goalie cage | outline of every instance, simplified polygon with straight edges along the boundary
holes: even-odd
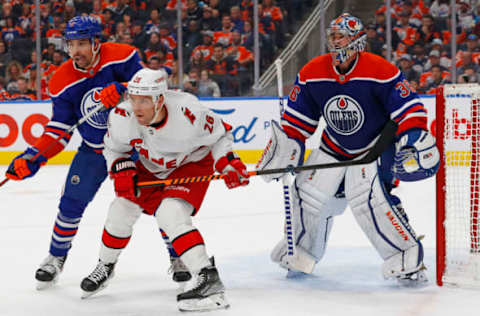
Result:
[[[480,137],[480,86],[475,84],[450,84],[436,90],[436,136],[441,158],[441,164],[436,177],[437,209],[437,252],[436,256],[437,266],[437,283],[440,287],[444,284],[480,288],[480,225],[479,217]]]

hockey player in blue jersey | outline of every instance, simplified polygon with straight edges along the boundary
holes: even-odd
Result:
[[[348,203],[359,225],[384,261],[382,269],[384,278],[396,278],[402,283],[415,283],[425,281],[422,244],[412,228],[398,198],[391,193],[393,177],[403,181],[417,181],[434,175],[439,166],[439,155],[433,136],[428,132],[426,110],[417,95],[410,88],[399,69],[381,57],[364,51],[366,39],[361,20],[348,14],[343,14],[332,21],[328,30],[329,53],[313,59],[300,70],[281,119],[281,128],[276,122],[272,122],[272,137],[257,167],[261,169],[279,168],[303,163],[304,141],[316,131],[321,116],[327,124],[323,131],[319,148],[312,151],[305,164],[309,165],[351,160],[362,156],[375,142],[385,124],[391,119],[398,124],[396,142],[373,164],[301,172],[296,177],[291,189],[293,193],[293,219],[295,255],[287,255],[287,243],[284,239],[272,250],[271,259],[290,271],[312,273],[315,265],[323,257],[332,225],[334,216],[343,213]],[[263,176],[266,181],[277,179],[282,175]]]
[[[134,47],[124,44],[108,43],[100,43],[101,25],[96,19],[89,17],[75,17],[68,22],[65,32],[65,38],[70,58],[53,75],[49,83],[49,90],[53,105],[53,113],[51,119],[45,127],[43,134],[35,144],[13,160],[6,173],[7,178],[14,180],[22,180],[33,176],[47,160],[62,151],[72,135],[65,132],[80,119],[101,103],[108,109],[95,114],[78,127],[82,142],[71,164],[60,201],[58,214],[55,221],[48,256],[41,264],[35,276],[38,281],[37,289],[42,289],[54,283],[62,270],[85,209],[96,193],[107,175],[106,163],[102,154],[104,135],[107,129],[107,119],[109,110],[118,103],[126,88],[120,83],[127,82],[142,66],[140,59]],[[40,156],[32,162],[28,160],[40,152]],[[59,142],[54,140],[61,136]]]

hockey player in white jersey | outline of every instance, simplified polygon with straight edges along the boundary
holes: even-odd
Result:
[[[196,97],[191,94],[167,90],[167,74],[162,70],[142,69],[135,74],[128,84],[128,98],[110,113],[108,123],[108,131],[104,139],[105,148],[104,153],[117,196],[111,204],[104,228],[98,265],[91,274],[82,281],[83,297],[87,297],[104,288],[113,276],[114,267],[122,250],[129,242],[134,225],[142,211],[155,216],[159,227],[169,236],[172,246],[190,272],[194,276],[184,291],[177,296],[179,309],[184,311],[207,310],[225,308],[229,306],[224,294],[224,289],[213,259],[208,257],[202,236],[192,223],[191,217],[197,214],[210,182],[203,182],[137,189],[136,182],[172,178],[178,178],[213,174],[215,170],[226,175],[225,182],[230,189],[249,183],[246,167],[232,151],[232,128],[213,113],[201,105]],[[136,163],[130,159],[130,153],[134,148],[139,152],[139,159]]]
[[[397,278],[401,283],[416,284],[425,280],[422,244],[411,227],[399,199],[391,193],[393,178],[403,181],[417,181],[434,175],[439,165],[439,155],[433,136],[428,132],[426,110],[417,95],[409,87],[401,72],[393,65],[381,57],[365,52],[366,36],[360,19],[344,13],[332,21],[328,30],[329,53],[313,59],[300,70],[281,120],[281,127],[274,121],[272,125],[273,136],[256,168],[263,169],[279,168],[303,163],[304,141],[315,132],[321,117],[325,118],[326,126],[323,130],[320,147],[312,151],[305,164],[310,165],[352,160],[363,156],[377,139],[384,125],[391,119],[398,124],[396,142],[373,164],[300,172],[291,188],[293,195],[293,228],[295,255],[287,254],[287,241],[283,240],[272,250],[271,259],[290,271],[312,273],[315,265],[323,257],[335,216],[342,214],[348,203],[359,225],[384,261],[382,270],[384,278]],[[278,179],[281,175],[263,176],[268,181]]]

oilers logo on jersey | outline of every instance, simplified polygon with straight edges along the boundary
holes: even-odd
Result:
[[[349,96],[341,94],[342,95],[337,95],[329,99],[326,103],[324,110],[324,116],[327,122],[327,124],[339,134],[344,135],[350,135],[360,130],[364,122],[364,113],[361,107],[356,100]]]
[[[87,92],[82,99],[80,106],[80,109],[83,117],[91,111],[97,107],[100,103],[100,92],[102,89],[102,87],[95,87]],[[100,111],[87,119],[87,123],[91,126],[98,129],[107,129],[108,111]]]

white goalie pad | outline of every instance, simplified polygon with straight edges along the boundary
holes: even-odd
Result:
[[[286,241],[284,240],[280,241],[271,253],[271,258],[274,262],[278,262],[282,267],[307,273],[312,273],[315,263],[319,261],[324,255],[329,236],[333,223],[333,217],[343,213],[346,207],[346,199],[342,198],[336,198],[335,195],[343,179],[345,168],[336,168],[334,169],[328,169],[302,172],[297,177],[291,191],[293,192],[293,203],[292,218],[293,230],[295,234],[294,239],[296,246],[296,254],[294,258],[287,256]],[[311,164],[335,162],[336,160],[329,156],[319,150],[314,150],[308,159],[306,163]],[[329,178],[329,182],[324,180]]]
[[[345,177],[345,189],[346,197],[354,215],[356,220],[382,258],[386,261],[385,266],[390,275],[397,276],[417,268],[423,264],[423,250],[421,244],[406,218],[405,213],[394,205],[379,178],[377,162],[366,165],[348,167]]]
[[[255,169],[260,170],[282,168],[290,166],[295,167],[303,163],[305,149],[305,145],[300,141],[288,137],[277,122],[272,120],[271,123],[271,137],[265,148],[259,161]],[[279,179],[283,176],[282,172],[278,174],[263,175],[261,176],[267,183],[275,179]]]

